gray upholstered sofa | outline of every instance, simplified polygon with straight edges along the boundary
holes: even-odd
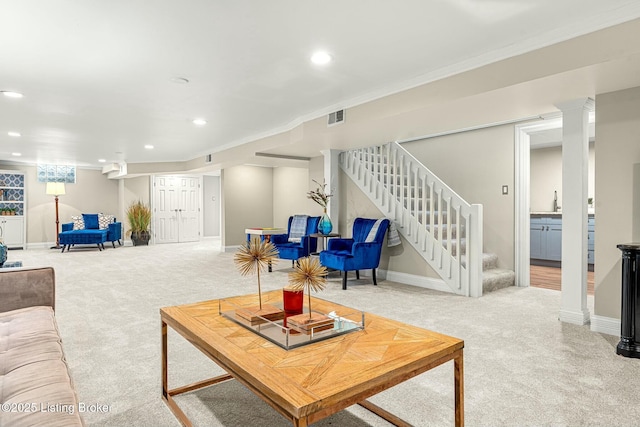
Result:
[[[0,426],[84,426],[83,421],[78,411],[78,400],[67,366],[54,314],[55,300],[55,275],[52,267],[32,268],[0,269]]]

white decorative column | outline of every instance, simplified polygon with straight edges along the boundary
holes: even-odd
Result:
[[[332,232],[339,232],[339,206],[340,194],[339,171],[339,162],[338,157],[341,151],[329,149],[320,151],[324,157],[324,178],[327,185],[327,191],[333,194],[329,201],[327,212],[331,220],[333,227]]]
[[[588,214],[587,209],[588,163],[588,146],[589,142],[588,121],[589,112],[594,110],[594,101],[588,97],[561,103],[555,105],[562,111],[563,119],[562,165],[562,200],[560,204],[562,211],[562,272],[560,321],[581,325],[590,322],[590,315],[587,305],[587,228]]]

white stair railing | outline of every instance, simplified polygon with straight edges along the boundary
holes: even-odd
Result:
[[[340,154],[339,162],[343,170],[384,214],[395,222],[399,232],[422,256],[441,277],[454,293],[469,296],[478,297],[482,295],[482,226],[482,205],[468,203],[457,194],[412,155],[397,143],[393,142],[386,145],[349,150]]]

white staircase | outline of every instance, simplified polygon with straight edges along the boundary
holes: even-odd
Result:
[[[513,284],[515,273],[497,269],[497,257],[483,253],[483,230],[482,205],[468,203],[396,142],[383,145],[346,151],[340,154],[339,162],[342,169],[386,216],[393,220],[399,232],[422,256],[439,275],[455,294],[478,297],[483,294],[483,269],[484,271],[484,291],[492,290]]]

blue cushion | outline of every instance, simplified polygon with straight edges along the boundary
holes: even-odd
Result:
[[[99,229],[99,225],[98,214],[82,214],[85,226],[85,229]]]
[[[271,237],[271,240],[279,251],[279,257],[282,259],[297,260],[302,257],[306,257],[311,253],[316,251],[317,245],[317,238],[311,238],[309,235],[317,232],[317,225],[320,217],[307,217],[307,226],[305,235],[302,237],[300,242],[289,242],[288,240],[289,234],[285,235],[275,235]],[[288,221],[288,232],[291,233],[292,222],[294,217],[292,215]]]
[[[59,240],[61,245],[80,244],[90,244],[103,243],[106,241],[108,230],[102,230],[98,229],[92,230],[85,229],[83,230],[77,230],[61,232],[59,235]]]

